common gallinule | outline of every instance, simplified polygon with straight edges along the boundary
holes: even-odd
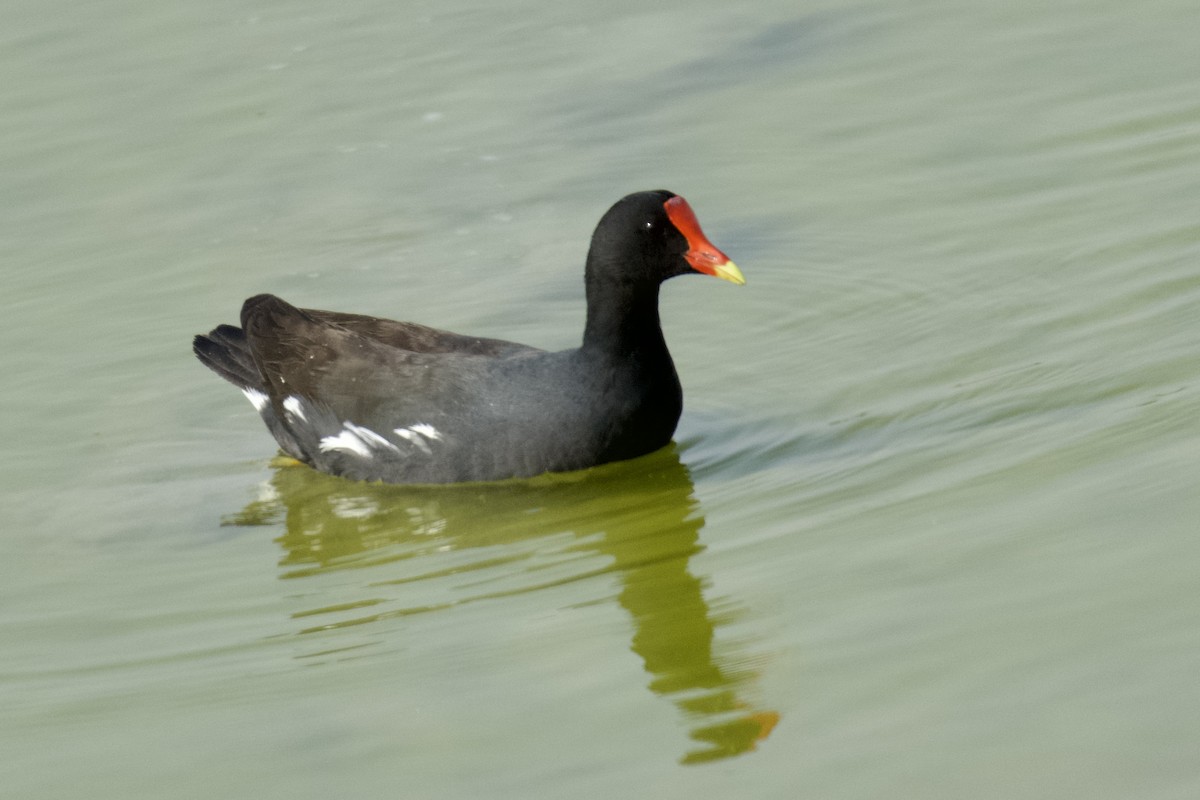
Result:
[[[744,284],[740,270],[705,237],[687,201],[668,191],[631,193],[611,207],[595,228],[585,266],[587,317],[581,348],[551,352],[501,340],[466,336],[415,324],[359,315],[298,308],[266,293],[244,301],[240,328],[224,324],[193,340],[193,352],[206,366],[244,391],[285,453],[324,472],[355,479],[403,483],[442,483],[493,480],[580,469],[649,453],[669,443],[682,409],[682,390],[661,330],[658,309],[659,286],[666,278],[694,271]]]

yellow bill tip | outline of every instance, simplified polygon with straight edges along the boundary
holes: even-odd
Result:
[[[743,285],[747,282],[742,273],[735,263],[730,260],[714,266],[713,271],[714,276],[728,281],[737,285]]]

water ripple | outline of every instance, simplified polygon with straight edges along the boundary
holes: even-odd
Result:
[[[291,619],[302,624],[293,636],[321,643],[296,655],[310,663],[360,652],[375,642],[371,632],[380,626],[439,614],[441,626],[461,624],[467,636],[472,624],[453,612],[503,600],[505,619],[527,598],[539,609],[578,612],[598,604],[618,603],[633,619],[632,650],[643,658],[651,690],[671,700],[686,720],[693,743],[680,759],[684,763],[698,763],[745,753],[771,732],[780,716],[757,701],[758,664],[764,663],[755,637],[743,637],[719,652],[713,647],[717,630],[736,622],[745,609],[733,599],[706,597],[707,577],[693,573],[692,558],[704,549],[699,533],[706,523],[690,474],[673,446],[644,458],[569,475],[485,485],[406,487],[352,483],[296,466],[278,465],[260,497],[227,521],[234,525],[282,525],[280,579],[306,585]]]

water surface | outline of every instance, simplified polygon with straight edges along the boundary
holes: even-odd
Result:
[[[635,5],[298,4],[166,6],[129,0],[95,7],[11,5],[0,41],[5,309],[0,406],[8,423],[0,475],[6,518],[0,573],[0,777],[12,797],[730,797],[1191,797],[1200,793],[1200,603],[1196,598],[1200,354],[1200,70],[1189,3],[958,6],[948,4],[690,5],[686,12]],[[252,408],[190,357],[190,335],[235,319],[242,297],[269,290],[303,305],[393,316],[553,348],[574,346],[582,330],[582,259],[594,221],[623,193],[662,186],[688,196],[709,236],[745,270],[748,286],[681,278],[664,287],[662,317],[687,398],[675,444],[649,457],[572,476],[437,491],[351,484],[280,463]]]

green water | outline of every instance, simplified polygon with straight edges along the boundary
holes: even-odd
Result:
[[[130,0],[99,5],[9,3],[0,35],[0,256],[3,260],[3,556],[0,560],[0,785],[19,798],[302,797],[1186,798],[1200,795],[1200,536],[1200,66],[1190,2],[1029,4],[969,8],[947,3],[647,7],[642,4],[150,4]],[[273,462],[274,445],[245,400],[190,357],[190,335],[235,319],[243,297],[268,290],[301,305],[392,316],[553,349],[575,345],[582,329],[582,260],[592,225],[621,194],[662,186],[686,195],[711,239],[743,267],[748,285],[682,278],[664,286],[662,316],[686,395],[675,445],[648,458],[564,478],[433,491],[352,484]]]

